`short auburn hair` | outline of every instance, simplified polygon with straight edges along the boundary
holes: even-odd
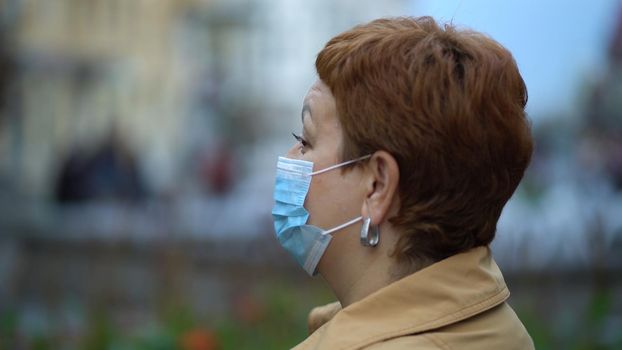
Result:
[[[399,260],[407,259],[415,263],[431,263],[478,246],[488,245],[495,236],[497,222],[504,206],[517,187],[530,161],[533,145],[529,122],[526,116],[527,90],[512,54],[496,41],[478,32],[458,29],[451,24],[438,25],[431,17],[409,18],[382,18],[357,27],[332,38],[318,54],[315,64],[319,77],[330,89],[336,101],[338,117],[344,132],[340,154],[342,160],[353,159],[382,149],[396,158],[400,175],[398,194],[400,201],[399,213],[389,221],[404,232],[396,244],[394,254]]]

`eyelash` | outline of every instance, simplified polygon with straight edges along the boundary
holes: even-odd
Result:
[[[300,143],[303,147],[308,147],[310,146],[308,142],[302,137],[294,133],[292,133],[292,134],[296,141]]]

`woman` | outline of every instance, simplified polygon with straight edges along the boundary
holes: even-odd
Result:
[[[451,25],[440,26],[430,17],[382,19],[356,27],[330,40],[316,58],[316,67],[319,77],[305,98],[302,110],[302,133],[295,136],[297,143],[278,161],[273,214],[278,241],[310,275],[321,274],[340,302],[314,310],[310,316],[311,335],[295,349],[530,349],[534,346],[525,328],[505,301],[510,295],[488,246],[493,238],[500,213],[521,180],[532,154],[532,140],[525,110],[527,91],[512,55],[496,41],[476,32],[458,30]]]

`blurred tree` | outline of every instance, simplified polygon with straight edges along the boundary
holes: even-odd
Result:
[[[618,12],[617,19],[608,48],[607,57],[608,63],[605,72],[592,88],[590,93],[585,115],[584,138],[587,142],[587,147],[594,149],[593,155],[601,160],[598,164],[612,181],[617,190],[622,190],[622,5]]]

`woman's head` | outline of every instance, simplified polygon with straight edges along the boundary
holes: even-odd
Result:
[[[334,110],[333,127],[342,138],[334,142],[336,159],[317,157],[327,165],[382,151],[382,157],[394,159],[399,173],[393,201],[399,204],[389,222],[400,231],[394,254],[401,261],[432,262],[474,247],[490,243],[494,236],[497,222],[503,207],[518,185],[529,162],[533,148],[529,125],[524,110],[527,100],[527,91],[512,55],[497,42],[477,32],[458,30],[451,25],[439,26],[431,17],[381,19],[354,28],[331,39],[317,56],[316,67],[320,79],[306,99],[328,94],[333,100],[326,105]],[[352,192],[356,182],[342,181],[348,192]],[[361,192],[356,200],[365,201],[365,193]],[[357,181],[363,181],[360,175],[354,175]],[[355,174],[360,166],[352,165]]]

